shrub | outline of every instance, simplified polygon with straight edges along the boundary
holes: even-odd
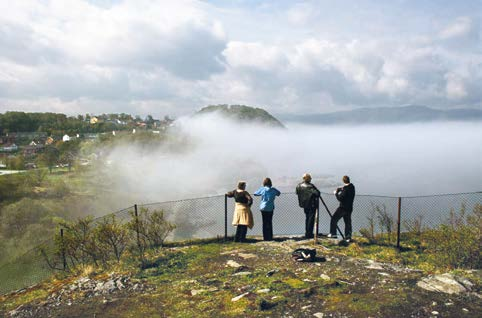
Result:
[[[134,247],[140,258],[142,263],[144,263],[144,253],[147,248],[162,246],[168,235],[174,230],[176,226],[165,219],[163,210],[155,210],[151,211],[142,207],[136,218],[134,211],[130,211],[132,219],[127,225],[129,229],[136,233],[136,243]]]
[[[470,268],[481,269],[480,249],[482,220],[482,204],[477,204],[474,208],[471,214],[467,215],[463,204],[458,214],[451,210],[449,219],[446,222],[435,229],[424,231],[422,236],[427,245],[427,252],[430,253],[435,263],[440,266],[452,268]]]
[[[56,232],[55,239],[57,257],[63,250],[68,261],[73,267],[80,264],[86,264],[93,263],[98,266],[99,256],[98,246],[94,232],[93,217],[87,217],[85,218],[80,218],[73,222],[66,222],[64,221],[59,224],[64,230],[64,234],[62,238],[59,231]]]
[[[98,250],[103,262],[106,263],[114,256],[118,263],[122,255],[129,242],[129,234],[125,225],[123,225],[117,221],[114,215],[110,217],[105,217],[95,229],[95,239],[98,243],[97,246]]]

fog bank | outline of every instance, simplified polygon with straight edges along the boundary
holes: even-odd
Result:
[[[136,195],[138,203],[155,202],[221,194],[235,187],[237,180],[242,179],[248,181],[248,191],[253,192],[259,187],[264,177],[271,177],[275,186],[285,192],[293,192],[303,173],[308,172],[314,176],[314,183],[323,191],[330,192],[341,183],[341,176],[345,174],[350,176],[359,194],[370,194],[394,196],[410,196],[477,191],[481,191],[482,169],[482,128],[480,124],[450,122],[440,123],[364,126],[314,126],[292,125],[285,130],[238,123],[223,119],[214,114],[193,118],[183,118],[177,121],[173,132],[179,140],[184,140],[184,150],[173,152],[164,147],[141,152],[136,146],[131,145],[114,149],[108,158],[116,169],[113,179],[115,188]]]

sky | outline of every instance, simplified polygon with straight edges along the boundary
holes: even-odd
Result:
[[[150,114],[157,118],[169,115],[176,117],[189,114],[209,104],[242,104],[264,108],[272,114],[312,114],[354,109],[361,107],[390,107],[413,104],[443,109],[467,107],[482,109],[482,31],[482,0],[447,1],[405,0],[299,1],[277,0],[214,0],[208,1],[186,0],[165,1],[135,0],[0,0],[0,111],[49,111],[70,114],[128,113],[143,116]]]

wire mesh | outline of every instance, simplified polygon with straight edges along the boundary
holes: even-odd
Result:
[[[174,201],[146,204],[137,206],[140,208],[145,208],[151,211],[163,211],[166,218],[169,222],[173,223],[176,227],[167,239],[170,241],[176,241],[188,239],[193,239],[212,238],[224,235],[225,210],[224,207],[225,198],[223,194],[218,196],[206,197],[194,199]]]
[[[176,226],[175,230],[167,237],[167,241],[179,241],[189,239],[213,238],[223,236],[226,232],[228,236],[234,235],[236,229],[232,224],[234,205],[234,200],[227,198],[227,211],[225,205],[225,195],[138,205],[139,210],[146,209],[148,214],[154,211],[163,211],[167,220]],[[414,225],[424,228],[433,228],[447,222],[452,213],[472,212],[476,206],[482,204],[482,192],[453,194],[418,197],[401,197],[401,232],[413,230]],[[368,195],[356,195],[352,217],[353,231],[355,235],[362,229],[367,229],[375,234],[397,231],[398,211],[398,197],[388,197]],[[0,267],[0,293],[4,293],[34,284],[47,278],[55,272],[47,263],[38,246]],[[273,219],[273,231],[275,236],[292,235],[303,235],[305,227],[305,217],[303,209],[298,206],[298,200],[295,193],[289,191],[276,198]],[[339,203],[333,194],[323,192],[321,196],[329,211],[320,203],[319,224],[319,232],[328,233],[331,218],[328,211],[333,215]],[[132,220],[134,213],[134,207],[129,207],[95,219],[94,226],[108,218],[115,217],[116,221],[124,224]],[[248,231],[248,235],[262,236],[262,218],[259,209],[260,198],[255,196],[252,208],[254,219],[254,228]],[[42,245],[47,256],[56,268],[61,268],[59,257],[55,250],[53,238]],[[344,222],[340,220],[339,227],[344,231]]]
[[[482,204],[482,192],[476,193],[446,194],[445,195],[414,197],[405,197],[401,199],[402,210],[401,208],[402,231],[406,231],[410,230],[414,223],[420,222],[416,225],[422,230],[428,228],[435,228],[441,224],[445,224],[450,221],[451,214],[460,215],[460,213],[472,213],[477,205]]]
[[[35,284],[51,276],[55,271],[48,264],[40,251],[41,247],[48,256],[54,253],[54,243],[52,239],[42,244],[33,248],[10,262],[5,264],[0,267],[0,294],[2,294],[27,287]]]

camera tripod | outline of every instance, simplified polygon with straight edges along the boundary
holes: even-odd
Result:
[[[319,219],[319,203],[317,209],[316,207],[315,218],[315,243],[317,240],[318,235]],[[321,195],[320,194],[319,198],[321,201],[326,210],[330,217],[330,221],[333,216],[328,207],[323,199]],[[345,239],[345,237],[342,232],[338,225],[337,224],[337,229],[343,239]]]

